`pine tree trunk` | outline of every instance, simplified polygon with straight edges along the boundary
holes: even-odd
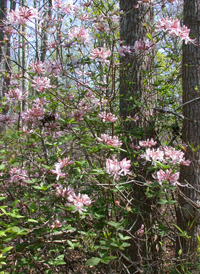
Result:
[[[199,188],[200,172],[199,168],[200,154],[198,146],[200,146],[200,100],[193,100],[200,97],[200,47],[192,44],[183,44],[182,78],[183,88],[183,114],[186,119],[184,119],[183,124],[182,141],[189,145],[187,149],[186,155],[192,162],[189,167],[181,167],[180,179],[181,183],[190,184],[189,187],[180,188],[179,201],[180,207],[177,213],[177,223],[181,230],[186,232],[192,238],[182,237],[177,237],[177,256],[179,256],[182,249],[182,258],[183,258],[194,263],[197,259],[197,235],[199,232],[198,224],[200,220],[199,207]],[[200,45],[200,0],[184,0],[184,24],[191,29],[190,37],[197,38],[196,44]],[[191,144],[194,149],[189,147]]]

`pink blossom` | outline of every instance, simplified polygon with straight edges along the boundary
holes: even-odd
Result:
[[[112,136],[114,137],[107,135],[109,134],[101,134],[101,138],[97,137],[97,139],[99,142],[103,142],[107,145],[114,146],[112,147],[117,147],[122,145],[122,142],[118,140],[118,137],[116,136]]]
[[[45,68],[44,63],[40,61],[36,62],[32,61],[30,64],[30,71],[36,74],[36,73],[40,74],[44,74],[45,72]]]
[[[60,0],[55,1],[57,2],[57,4],[53,4],[54,9],[55,8],[59,8],[65,13],[69,15],[69,14],[73,14],[77,9],[77,6],[73,4],[73,0],[68,0],[68,3],[64,2],[66,3],[62,3],[62,1]]]
[[[6,114],[0,114],[0,123],[5,124],[3,125],[8,125],[14,122],[15,119],[12,119],[14,118]]]
[[[45,63],[45,67],[47,72],[52,76],[59,76],[61,74],[62,66],[60,62],[58,61],[53,61],[49,60],[49,61]]]
[[[118,47],[118,51],[120,56],[125,56],[125,53],[131,53],[130,46],[122,45]]]
[[[38,12],[36,8],[30,7],[31,8],[21,7],[20,5],[19,10],[13,11],[15,10],[11,10],[11,11],[8,15],[8,23],[15,26],[21,24],[25,24],[32,19],[34,19],[38,18]]]
[[[105,110],[104,112],[102,112],[98,114],[98,118],[102,119],[103,122],[113,122],[117,121],[117,118],[114,114],[110,113],[106,114]]]
[[[61,177],[65,177],[69,174],[67,173],[62,173],[61,168],[62,168],[71,164],[73,164],[73,161],[69,161],[69,160],[68,156],[66,159],[65,157],[62,161],[59,157],[58,159],[58,163],[56,163],[54,164],[55,170],[51,170],[52,173],[57,175],[56,180],[59,180],[60,175]]]
[[[61,197],[66,198],[71,195],[73,195],[71,196],[75,195],[74,191],[69,185],[66,189],[66,187],[62,188],[64,187],[60,184],[59,185],[55,184],[53,185],[56,189],[55,195],[58,197]]]
[[[52,229],[63,227],[61,226],[67,222],[65,221],[61,223],[59,220],[55,220],[53,224],[51,226]]]
[[[139,141],[139,145],[142,147],[151,147],[156,145],[157,143],[157,141],[154,141],[152,137],[151,140],[147,139],[146,141]]]
[[[36,78],[34,79],[36,80],[32,80],[32,87],[33,87],[39,92],[43,93],[45,89],[49,89],[55,87],[55,86],[50,85],[50,79],[46,77],[38,77]]]
[[[142,42],[141,39],[138,41],[136,41],[133,47],[133,50],[134,48],[136,54],[139,54],[141,52],[147,52],[151,50],[153,45],[154,44],[150,41],[148,40],[146,40]]]
[[[60,7],[64,13],[65,12],[67,14],[71,14],[69,13],[73,14],[77,9],[77,6],[73,4],[73,0],[68,0],[68,3],[62,3]]]
[[[127,117],[128,120],[131,120],[135,122],[139,120],[139,118],[137,114],[135,114],[134,117],[128,116]]]
[[[76,27],[73,27],[70,31],[69,29],[68,36],[70,40],[74,40],[75,37],[79,42],[79,39],[81,43],[85,43],[90,41],[89,31],[83,27],[80,28],[75,26]]]
[[[189,164],[190,166],[191,161],[189,160],[186,161],[184,156],[184,152],[181,151],[171,147],[164,147],[164,151],[165,159],[169,162],[175,164],[179,164],[188,166]]]
[[[17,182],[22,181],[22,185],[24,185],[28,175],[27,176],[27,172],[23,167],[21,168],[11,168],[9,172],[10,174],[10,181],[13,182]]]
[[[26,111],[22,112],[22,120],[23,120],[30,123],[36,123],[43,118],[44,113],[45,109],[42,107],[41,106],[40,101],[37,101],[36,104],[34,100],[32,108],[30,108]]]
[[[61,168],[61,164],[59,163],[55,163],[54,166],[55,170],[51,170],[52,173],[57,175],[56,180],[58,181],[60,177],[64,177],[62,178],[67,177],[65,176],[69,174],[67,173],[62,173]]]
[[[26,97],[27,96],[23,95],[22,91],[20,89],[16,88],[13,90],[9,90],[7,94],[5,94],[5,96],[7,100],[7,101],[11,101],[18,100],[20,101],[25,99]]]
[[[93,60],[97,58],[100,62],[104,62],[108,65],[110,64],[109,60],[106,59],[111,55],[111,51],[109,50],[107,50],[102,47],[101,46],[100,50],[97,48],[93,49],[90,54],[90,59]]]
[[[144,224],[142,224],[141,227],[137,232],[140,236],[141,235],[144,233]]]
[[[83,206],[89,206],[92,202],[90,198],[89,198],[87,194],[80,194],[80,193],[77,195],[73,194],[69,195],[67,199],[69,203],[67,203],[68,206],[72,205],[71,204],[75,206],[76,210],[72,212],[74,212],[78,211],[80,215],[83,212],[81,211],[86,211],[86,209],[83,209]]]
[[[122,176],[125,176],[130,173],[129,169],[131,165],[131,161],[129,160],[123,159],[120,163],[113,155],[113,159],[106,159],[106,169],[107,173],[108,173],[114,176],[114,180],[118,175]]]
[[[168,31],[170,35],[174,35],[181,38],[181,40],[185,40],[185,43],[191,43],[195,44],[196,39],[192,39],[189,37],[190,29],[186,28],[188,27],[184,25],[185,26],[181,27],[180,22],[178,19],[174,20],[171,19],[171,17],[169,18],[163,18],[157,22],[156,26],[155,27],[157,31],[159,31],[163,30],[164,32]]]
[[[146,154],[141,155],[142,158],[146,158],[147,161],[155,161],[153,162],[158,161],[163,162],[164,160],[164,154],[163,150],[162,150],[159,148],[155,149],[157,150],[148,148],[145,153]]]
[[[158,180],[159,183],[162,187],[162,182],[164,181],[168,181],[171,185],[175,186],[176,185],[184,186],[185,185],[181,185],[177,180],[179,179],[179,176],[180,172],[172,173],[172,172],[171,168],[170,170],[166,170],[166,172],[165,172],[162,170],[157,171],[156,175],[153,176],[154,178]]]
[[[181,165],[179,164],[188,166],[191,163],[190,160],[185,160],[184,153],[184,152],[174,149],[176,148],[168,147],[167,146],[162,148],[152,149],[148,148],[145,153],[146,154],[141,155],[142,158],[146,158],[147,161],[158,161],[175,165],[176,164]]]

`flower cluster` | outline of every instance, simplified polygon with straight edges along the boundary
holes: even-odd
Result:
[[[64,187],[60,184],[58,185],[54,185],[55,188],[56,186],[56,191],[55,195],[58,197],[62,197],[67,199],[68,202],[67,205],[68,206],[74,205],[76,209],[73,212],[79,211],[80,214],[82,211],[86,211],[87,210],[83,209],[83,206],[89,206],[92,202],[90,198],[89,198],[87,194],[80,194],[80,193],[77,195],[75,194],[74,189],[73,190],[70,186],[63,188]]]
[[[153,175],[154,179],[157,179],[160,185],[162,186],[162,182],[167,181],[172,185],[174,186],[176,185],[183,186],[185,185],[181,185],[177,180],[179,179],[179,176],[180,172],[172,173],[172,172],[171,168],[170,170],[166,170],[166,172],[165,172],[162,170],[157,171],[156,175]]]
[[[82,211],[86,211],[86,209],[83,209],[83,206],[89,206],[92,202],[88,195],[86,194],[80,194],[76,195],[73,193],[71,193],[68,197],[67,199],[69,203],[66,204],[69,205],[74,205],[76,209],[74,209],[76,210],[72,212],[74,212],[78,211],[79,213],[80,215]]]
[[[20,184],[24,185],[25,183],[26,178],[27,180],[27,172],[28,171],[24,170],[24,168],[11,168],[9,172],[10,174],[10,181],[13,182],[17,182],[21,181],[22,183]]]
[[[106,112],[104,111],[98,114],[98,118],[102,119],[103,122],[113,122],[117,121],[117,117],[113,114],[111,113],[106,114]]]
[[[90,41],[90,38],[88,29],[85,29],[85,27],[81,27],[81,28],[75,26],[73,29],[69,30],[68,35],[68,36],[70,40],[74,40],[74,38],[75,38],[82,43],[86,43]]]
[[[65,177],[69,174],[67,173],[62,173],[61,168],[62,168],[69,165],[74,163],[73,161],[69,161],[69,158],[68,157],[62,160],[59,157],[58,161],[59,162],[54,164],[55,170],[51,170],[52,173],[57,175],[56,180],[58,181],[60,176],[63,177]]]
[[[171,147],[161,147],[163,148],[152,149],[148,148],[145,153],[141,157],[146,159],[148,161],[154,161],[152,162],[158,161],[175,165],[175,164],[179,164],[187,166],[191,165],[190,164],[190,160],[185,160],[184,154],[185,153],[181,151]]]
[[[133,47],[133,50],[134,48],[136,54],[138,54],[142,52],[145,52],[146,53],[152,49],[153,43],[150,41],[146,39],[146,40],[142,42],[141,39],[138,41],[136,41]]]
[[[154,141],[152,137],[151,140],[147,139],[146,141],[139,141],[139,145],[142,147],[149,147],[149,148],[156,145],[157,143],[157,141]]]
[[[185,40],[185,43],[191,43],[195,44],[196,39],[192,39],[189,37],[190,29],[186,27],[188,26],[183,25],[183,27],[181,27],[180,22],[178,19],[174,20],[171,19],[171,17],[169,18],[163,18],[157,22],[156,26],[155,27],[157,31],[162,31],[166,32],[168,31],[170,35],[174,35],[181,38],[181,40]]]
[[[13,90],[9,90],[8,93],[5,94],[5,97],[7,101],[11,102],[17,100],[19,100],[20,101],[25,99],[26,97],[26,95],[22,93],[22,91],[20,89],[16,88]]]
[[[11,11],[8,15],[8,23],[14,26],[16,26],[20,24],[25,24],[32,19],[34,19],[38,18],[38,13],[37,9],[32,7],[28,8],[20,6],[19,8],[20,9],[16,11],[12,10]]]
[[[121,44],[118,48],[118,52],[120,56],[125,56],[125,53],[131,53],[131,51],[130,46],[127,46],[122,44],[122,46]]]
[[[120,142],[117,136],[112,136],[114,137],[107,135],[109,134],[101,134],[101,138],[97,137],[97,139],[99,142],[103,142],[107,145],[114,146],[112,147],[117,147],[122,145],[122,144],[121,140]]]
[[[111,55],[111,51],[109,50],[107,50],[102,47],[101,46],[100,50],[97,48],[93,49],[91,53],[90,54],[90,59],[92,60],[97,59],[101,62],[105,62],[108,66],[110,63],[110,61],[106,59]]]
[[[32,108],[30,108],[22,113],[22,120],[28,123],[36,123],[36,125],[39,119],[40,121],[43,117],[45,109],[43,108],[43,104],[41,100],[38,97],[35,101],[34,99],[32,103]]]
[[[55,86],[50,85],[50,79],[46,77],[38,77],[33,80],[32,81],[32,88],[33,86],[36,90],[37,91],[42,93],[46,90],[44,89],[49,89],[55,87]]]
[[[29,66],[30,66],[30,71],[34,73],[34,74],[38,73],[36,74],[44,74],[45,72],[45,64],[43,62],[39,61],[32,61]]]
[[[106,159],[106,169],[107,173],[108,173],[114,176],[114,180],[118,175],[123,176],[127,176],[125,175],[130,174],[130,170],[129,169],[131,166],[131,162],[130,160],[126,160],[126,158],[119,162],[113,155],[113,159]]]

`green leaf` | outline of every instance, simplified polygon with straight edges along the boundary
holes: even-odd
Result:
[[[10,246],[5,248],[1,251],[1,253],[5,253],[12,249],[14,247]]]
[[[147,33],[146,35],[148,39],[152,40],[152,37],[150,33]]]
[[[160,199],[158,202],[158,204],[164,205],[168,203],[169,202],[165,199]]]
[[[28,222],[38,223],[38,221],[33,219],[28,219]]]
[[[87,261],[86,264],[92,266],[94,266],[100,263],[101,259],[102,258],[95,257],[93,257]]]
[[[112,260],[118,258],[115,256],[108,256],[101,259],[101,261],[102,263],[107,264]]]
[[[123,228],[122,223],[111,221],[109,221],[108,224],[116,228],[116,229],[120,229]]]

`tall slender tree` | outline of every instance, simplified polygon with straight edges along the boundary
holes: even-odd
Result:
[[[150,74],[151,74],[153,61],[153,51],[151,47],[147,51],[147,33],[152,31],[149,26],[153,26],[153,7],[144,4],[136,5],[138,4],[136,0],[120,0],[120,9],[124,12],[121,18],[120,35],[121,41],[127,46],[129,46],[136,51],[137,57],[127,55],[121,59],[122,67],[120,73],[120,114],[124,124],[124,133],[127,138],[127,143],[126,150],[129,146],[129,136],[137,138],[133,139],[134,145],[137,145],[140,138],[144,140],[150,137],[154,137],[155,132],[154,130],[152,117],[150,118],[153,107],[153,104],[156,100],[156,95],[153,91],[151,83],[152,84],[153,79]],[[148,247],[146,246],[144,238],[136,241],[133,237],[130,243],[129,255],[133,263],[130,269],[133,273],[141,273],[138,271],[145,271],[146,267],[151,264],[152,261],[158,261],[158,253],[155,249],[156,245],[153,230],[155,219],[155,213],[152,209],[153,201],[147,198],[145,194],[145,188],[137,185],[133,184],[132,200],[133,210],[129,217],[129,230],[132,234],[139,229],[143,223],[148,231],[147,239]],[[133,116],[138,115],[139,119],[137,123],[126,121],[127,116],[135,117]],[[139,165],[141,167],[139,180],[146,177],[144,169]],[[152,273],[158,273],[158,267],[155,263],[154,272]]]
[[[192,44],[183,44],[182,78],[183,88],[183,116],[185,117],[183,124],[182,140],[189,145],[187,151],[188,158],[193,162],[187,167],[182,167],[180,175],[182,183],[186,184],[186,188],[182,188],[179,192],[179,198],[180,208],[177,213],[177,222],[182,231],[187,231],[188,236],[177,237],[177,252],[180,256],[181,252],[184,259],[197,258],[197,245],[198,241],[197,236],[199,232],[198,224],[200,219],[200,216],[198,211],[199,207],[199,187],[200,179],[199,175],[200,169],[199,163],[200,159],[200,153],[199,149],[200,143],[200,102],[199,98],[200,84],[200,72],[199,68],[200,64],[200,49],[198,45],[200,44],[200,0],[184,0],[184,23],[191,31],[191,38],[196,38],[196,45]],[[192,255],[193,256],[189,258],[188,255]]]
[[[7,8],[7,0],[2,0],[0,3],[0,67],[4,77],[1,77],[0,86],[1,84],[0,89],[1,93],[0,94],[0,98],[2,99],[6,89],[9,79],[9,77],[6,77],[6,72],[8,69],[8,65],[6,56],[8,55],[9,47],[9,43],[5,42],[4,39],[5,35],[4,34],[4,30],[3,26],[4,26],[3,22],[6,18]]]

